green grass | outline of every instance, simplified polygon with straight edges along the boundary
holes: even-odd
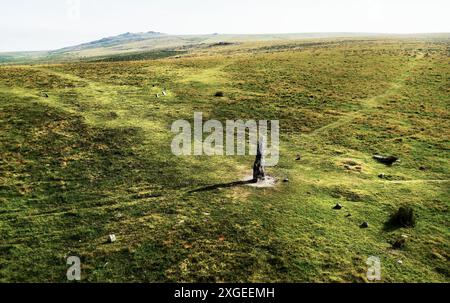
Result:
[[[0,195],[0,282],[65,282],[66,257],[75,255],[82,258],[82,279],[88,282],[366,282],[367,257],[381,257],[383,282],[449,282],[449,147],[448,39],[434,39],[336,40],[329,43],[261,42],[194,50],[188,56],[142,61],[131,61],[9,66],[0,66],[0,146],[1,158]],[[237,181],[251,173],[252,157],[174,157],[170,151],[170,125],[177,119],[192,119],[194,111],[202,111],[206,119],[279,119],[281,124],[281,159],[278,166],[269,169],[269,173],[281,179],[289,177],[290,183],[278,183],[275,188],[225,187],[207,191],[191,192],[207,186]],[[412,206],[417,214],[417,227],[408,229],[389,229],[386,224],[391,214],[404,204]],[[401,157],[400,163],[387,167],[374,161],[371,156],[378,153]],[[409,235],[405,249],[393,250],[389,244],[403,234]],[[114,232],[119,240],[113,244],[106,243],[107,236]],[[163,99],[154,96],[165,87],[169,95]],[[345,168],[345,164],[359,164],[361,171]],[[337,202],[345,206],[340,212],[332,209]],[[358,228],[363,221],[369,222],[369,229]],[[217,91],[225,92],[223,98],[214,97]],[[377,178],[381,172],[390,178]]]

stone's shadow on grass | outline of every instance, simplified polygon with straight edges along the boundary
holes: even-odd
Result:
[[[392,216],[384,223],[383,227],[383,231],[386,232],[393,232],[400,229],[405,228],[410,228],[412,227],[400,225],[396,220],[397,219],[393,216]]]
[[[266,176],[265,180],[260,180],[256,182],[255,182],[251,176],[245,178],[245,180],[238,181],[227,183],[212,185],[197,189],[188,192],[189,194],[193,193],[210,191],[218,189],[235,187],[247,185],[248,186],[256,187],[261,188],[274,187],[276,183],[276,179],[270,176]]]
[[[398,211],[391,215],[391,216],[388,221],[384,224],[384,228],[383,229],[388,232],[397,230],[401,228],[412,228],[416,226],[416,217],[414,211],[411,207],[407,206],[401,206]]]
[[[383,227],[383,231],[386,232],[393,232],[401,228],[401,226],[399,226],[393,223],[391,219],[390,219],[384,223]]]
[[[205,192],[223,188],[228,188],[246,185],[252,184],[256,183],[252,180],[244,180],[242,181],[238,181],[227,183],[212,185],[197,189],[187,192],[190,194],[193,193],[201,192]]]
[[[252,182],[247,185],[249,186],[259,188],[270,188],[275,186],[277,182],[277,179],[274,177],[267,175],[262,179],[256,182],[252,181]],[[254,178],[251,176],[249,176],[245,179],[247,180],[251,180]]]

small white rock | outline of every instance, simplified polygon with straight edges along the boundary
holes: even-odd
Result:
[[[108,239],[109,243],[113,243],[117,241],[116,235],[114,234],[110,234],[112,235],[109,235]]]
[[[403,264],[403,261],[402,260],[398,260],[397,263],[401,265]]]

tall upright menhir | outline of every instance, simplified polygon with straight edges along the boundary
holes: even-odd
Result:
[[[263,139],[258,140],[257,149],[257,153],[255,161],[253,167],[253,182],[256,183],[261,180],[265,180],[265,172],[263,162],[264,164],[264,148]]]

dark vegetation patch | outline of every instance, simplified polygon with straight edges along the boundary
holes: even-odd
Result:
[[[330,189],[330,194],[333,198],[342,199],[353,202],[369,202],[373,199],[371,197],[357,192],[357,191],[342,187],[335,187]]]
[[[406,228],[415,227],[416,223],[416,216],[413,208],[409,206],[403,206],[398,209],[398,211],[393,214],[392,215],[388,222],[387,221],[388,226],[400,228]]]
[[[90,58],[85,60],[92,62],[109,62],[132,61],[155,60],[165,58],[181,55],[187,53],[183,51],[176,51],[164,50],[162,51],[157,51],[145,52],[125,54],[113,55],[105,57],[95,58]]]
[[[75,81],[59,77],[59,76],[49,74],[42,71],[28,68],[24,67],[6,66],[2,66],[0,69],[0,83],[5,86],[10,87],[17,87],[31,89],[45,89],[43,90],[58,89],[82,87],[85,86],[85,83],[81,81]]]
[[[235,45],[238,43],[228,42],[220,42],[212,44],[211,44],[207,47],[217,47],[226,46]]]

